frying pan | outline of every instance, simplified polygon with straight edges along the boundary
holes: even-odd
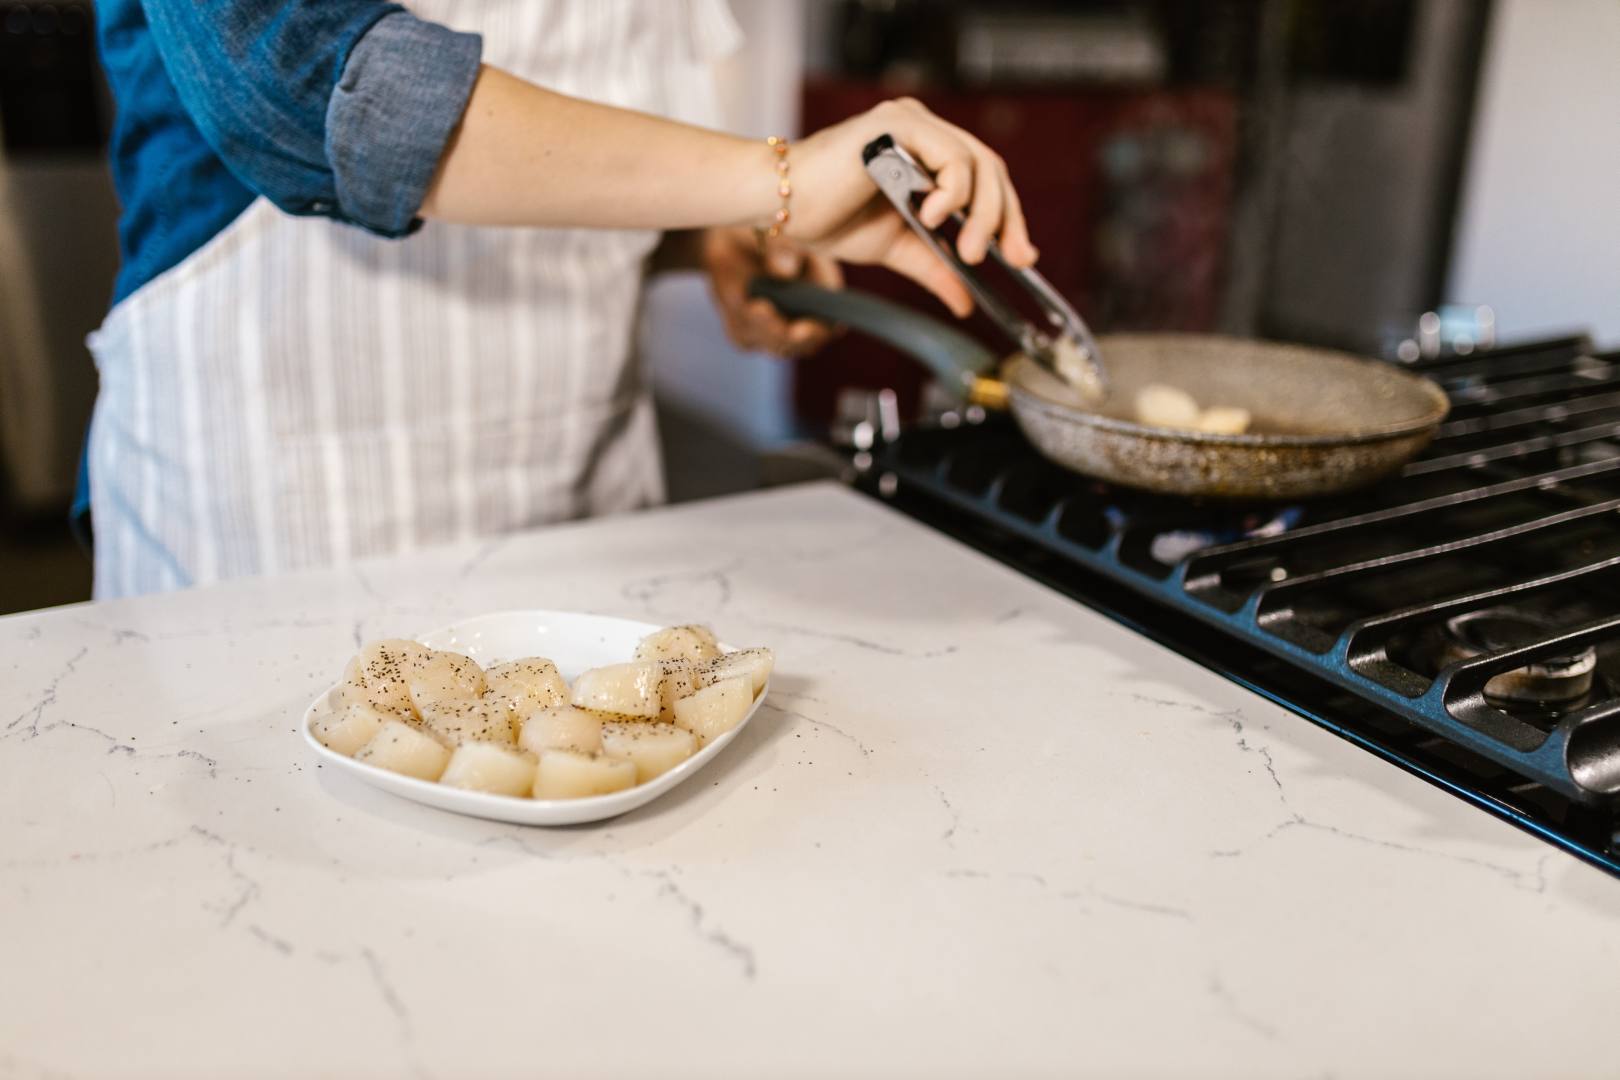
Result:
[[[1367,485],[1395,470],[1425,449],[1449,408],[1439,386],[1387,364],[1330,350],[1209,335],[1177,334],[1114,335],[1101,340],[1110,385],[1106,397],[1093,405],[1078,389],[1021,354],[1002,361],[981,344],[942,322],[871,295],[761,277],[751,283],[752,294],[769,300],[786,315],[837,322],[885,341],[919,360],[968,400],[989,408],[1008,409],[1030,442],[1048,459],[1074,471],[1124,485],[1166,494],[1278,499],[1325,495]],[[1145,426],[1134,419],[1135,392],[1151,383],[1180,387],[1204,406],[1223,405],[1248,409],[1252,428],[1244,434],[1218,434]]]

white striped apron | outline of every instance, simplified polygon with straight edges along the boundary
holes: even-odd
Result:
[[[152,592],[245,575],[287,571],[588,515],[633,509],[662,500],[662,480],[651,400],[631,346],[644,262],[659,236],[650,231],[492,229],[429,224],[405,240],[386,240],[328,220],[286,216],[261,197],[210,243],[118,304],[90,340],[101,378],[89,448],[97,598]],[[484,35],[484,61],[564,93],[708,124],[718,119],[708,62],[734,46],[739,35],[723,0],[411,0],[407,6],[425,18]]]

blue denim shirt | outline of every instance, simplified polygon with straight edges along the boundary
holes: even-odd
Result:
[[[97,7],[103,63],[116,105],[110,164],[123,209],[119,228],[122,262],[114,303],[201,248],[261,194],[289,214],[329,216],[389,237],[405,236],[420,224],[415,216],[478,73],[482,39],[420,20],[384,0],[100,0]]]
[[[111,146],[112,177],[122,205],[119,233],[122,261],[112,300],[115,304],[201,247],[262,195],[289,214],[331,216],[388,237],[404,236],[421,224],[415,216],[479,71],[482,40],[416,18],[384,0],[101,0],[96,4],[103,66],[117,106]],[[89,507],[87,461],[82,454],[71,518],[82,534]]]

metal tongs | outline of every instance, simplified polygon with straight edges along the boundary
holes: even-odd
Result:
[[[1086,323],[1046,278],[1034,270],[1010,266],[993,237],[988,252],[1036,299],[1051,329],[1044,329],[1031,322],[985,283],[974,268],[963,261],[952,244],[920,222],[913,204],[914,197],[932,191],[936,186],[932,175],[887,133],[870,142],[863,150],[863,160],[870,176],[906,222],[956,274],[981,308],[1012,340],[1024,354],[1095,401],[1106,394],[1108,382],[1100,350]],[[952,217],[960,227],[965,218],[959,210]]]

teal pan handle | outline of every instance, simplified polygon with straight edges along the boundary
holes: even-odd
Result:
[[[754,297],[767,299],[786,316],[814,318],[844,325],[894,346],[927,366],[951,391],[966,396],[978,377],[992,373],[999,359],[982,344],[944,323],[868,293],[851,290],[831,290],[800,281],[789,281],[761,276],[750,281],[749,294]]]

